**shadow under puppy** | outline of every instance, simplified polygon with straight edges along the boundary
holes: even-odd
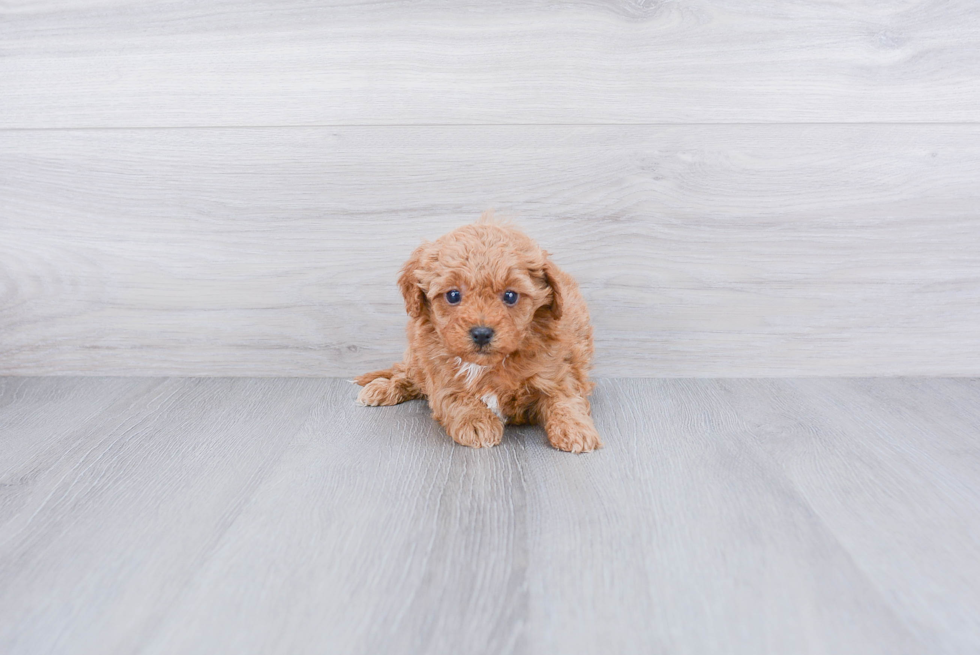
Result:
[[[390,368],[361,375],[354,381],[363,387],[357,401],[365,406],[392,405],[416,398],[427,398],[435,419],[457,443],[475,448],[499,444],[506,424],[543,423],[549,442],[557,449],[578,453],[591,451],[603,445],[591,419],[588,395],[595,385],[587,378],[594,349],[588,310],[575,281],[551,262],[547,253],[516,228],[495,222],[488,212],[475,224],[467,225],[418,247],[404,266],[398,280],[410,319],[407,328],[409,344],[403,360]]]

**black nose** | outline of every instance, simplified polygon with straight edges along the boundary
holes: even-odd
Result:
[[[473,342],[479,346],[485,346],[493,339],[494,331],[492,328],[481,326],[471,328],[470,333]]]

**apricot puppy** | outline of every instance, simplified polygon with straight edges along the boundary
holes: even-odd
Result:
[[[410,319],[407,330],[409,344],[403,360],[389,369],[363,374],[355,380],[362,387],[357,401],[365,406],[392,405],[416,398],[427,398],[434,417],[457,443],[473,447],[487,447],[500,443],[505,424],[542,423],[551,444],[557,449],[578,453],[592,451],[602,445],[590,414],[588,396],[594,385],[588,378],[594,347],[587,307],[574,280],[551,262],[547,254],[518,229],[494,222],[488,213],[477,223],[464,226],[416,249],[402,269],[398,281]]]

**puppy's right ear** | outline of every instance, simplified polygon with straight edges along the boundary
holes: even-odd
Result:
[[[427,300],[419,279],[418,273],[427,244],[422,244],[414,251],[409,259],[402,268],[398,279],[398,283],[403,296],[407,313],[413,318],[419,318],[427,307]]]

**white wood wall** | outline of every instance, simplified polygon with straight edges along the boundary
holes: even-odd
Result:
[[[790,2],[719,1],[439,2],[144,2],[113,0],[28,0],[0,3],[0,374],[350,375],[399,357],[405,316],[393,279],[412,247],[492,208],[512,216],[581,281],[597,327],[597,374],[641,376],[882,375],[980,375],[980,2],[970,1]]]

